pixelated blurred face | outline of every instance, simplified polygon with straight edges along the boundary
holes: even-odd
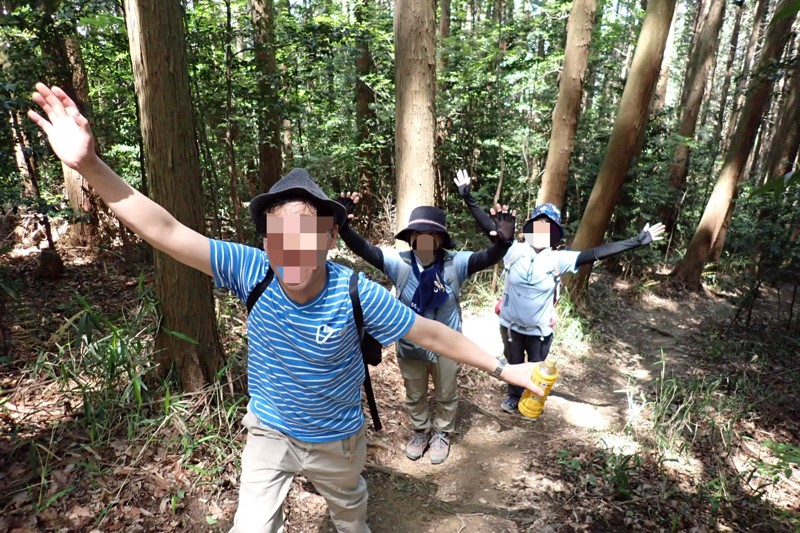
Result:
[[[546,218],[540,218],[533,221],[532,226],[532,233],[525,233],[525,241],[535,249],[543,249],[551,246],[551,238],[550,221]]]
[[[291,202],[277,207],[273,212],[267,214],[265,247],[272,267],[283,283],[295,285],[305,283],[317,269],[324,268],[328,250],[336,243],[333,237],[333,217],[318,217],[314,208],[302,202]]]
[[[443,240],[443,235],[436,233],[422,233],[414,232],[411,236],[411,246],[420,262],[424,265],[428,265],[433,261],[440,246]]]

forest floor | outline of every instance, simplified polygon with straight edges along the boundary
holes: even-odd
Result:
[[[669,293],[654,282],[647,288],[600,273],[593,278],[588,319],[565,318],[552,351],[559,359],[560,376],[538,422],[500,410],[506,386],[473,369],[461,369],[459,423],[447,462],[433,466],[426,456],[413,463],[402,453],[409,431],[401,379],[392,349],[371,373],[385,429],[379,433],[368,431],[369,522],[373,532],[670,531],[800,531],[800,487],[796,454],[800,441],[796,335],[780,332],[769,319],[779,304],[774,292],[765,294],[748,327],[731,327],[735,292]],[[14,291],[2,320],[11,332],[11,352],[0,360],[0,531],[228,531],[237,502],[239,455],[245,437],[239,423],[244,397],[223,385],[205,394],[181,397],[149,391],[135,413],[114,408],[115,402],[130,406],[136,391],[103,359],[91,364],[96,382],[106,373],[119,383],[108,398],[73,371],[78,351],[68,340],[75,331],[102,331],[103,325],[129,323],[138,307],[139,261],[131,262],[112,249],[98,256],[80,248],[63,252],[67,271],[58,281],[34,280],[37,255],[17,245],[0,254],[0,279]],[[307,481],[298,476],[285,503],[287,533],[333,532],[324,501]],[[489,308],[466,295],[464,333],[494,354],[503,351],[496,318]],[[242,352],[242,310],[222,298],[218,304],[226,350]],[[85,297],[94,310],[89,314],[75,294]],[[152,273],[145,267],[144,285],[151,283]],[[93,411],[85,406],[91,394]],[[81,355],[84,366],[92,354]]]

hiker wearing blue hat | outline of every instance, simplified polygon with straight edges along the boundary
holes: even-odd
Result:
[[[407,226],[396,235],[396,239],[408,243],[412,250],[404,251],[372,245],[347,225],[341,231],[342,238],[350,249],[391,279],[399,299],[417,314],[437,321],[457,331],[461,330],[461,311],[458,297],[463,282],[473,274],[499,262],[512,242],[514,234],[515,213],[508,213],[508,207],[497,205],[492,211],[490,232],[496,237],[494,245],[477,252],[452,250],[456,247],[448,232],[445,213],[441,209],[431,206],[420,206],[412,210]],[[400,339],[396,345],[397,360],[404,382],[406,394],[405,402],[412,426],[412,434],[405,448],[406,457],[416,461],[428,450],[431,464],[441,464],[449,456],[451,435],[455,431],[458,400],[457,387],[458,363],[407,339]],[[342,193],[339,198],[350,214],[354,212],[360,196],[354,193]],[[432,380],[436,398],[436,411],[432,415],[428,400],[429,380]]]
[[[580,266],[610,257],[663,239],[664,224],[658,223],[651,227],[648,223],[637,237],[623,241],[606,244],[584,251],[560,250],[555,249],[564,237],[560,210],[550,202],[537,206],[523,224],[524,242],[516,242],[510,247],[503,260],[505,280],[502,298],[497,307],[505,357],[510,365],[526,361],[533,362],[543,361],[547,356],[551,347],[556,316],[555,304],[557,300],[562,275],[576,272]],[[473,216],[484,231],[491,232],[491,226],[487,222],[488,216],[477,204],[471,195],[469,178],[459,174],[455,180],[461,195]],[[507,412],[516,412],[524,388],[509,384],[506,397],[500,407]]]
[[[348,214],[340,204],[329,199],[304,169],[293,169],[266,193],[253,198],[249,208],[256,228],[264,237],[264,249],[211,239],[177,221],[168,211],[127,184],[97,156],[89,123],[62,89],[38,84],[32,100],[48,115],[46,119],[31,109],[27,115],[46,133],[55,154],[68,166],[78,171],[92,186],[120,220],[157,249],[188,266],[213,277],[218,287],[227,287],[248,304],[247,335],[248,342],[247,369],[249,400],[243,421],[248,433],[243,453],[238,505],[232,532],[263,532],[284,530],[282,505],[296,473],[302,473],[325,499],[337,532],[367,533],[367,484],[361,475],[366,459],[365,419],[361,404],[361,384],[365,382],[365,362],[361,348],[360,329],[384,345],[402,338],[455,361],[482,369],[501,379],[544,393],[528,380],[534,365],[507,366],[459,333],[413,311],[393,297],[386,289],[349,269],[326,259]],[[422,299],[417,304],[427,309],[432,299]]]

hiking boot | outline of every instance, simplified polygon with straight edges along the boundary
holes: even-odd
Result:
[[[427,431],[415,431],[412,437],[405,446],[405,452],[407,457],[412,460],[418,460],[424,453],[428,447],[429,443],[429,435]]]
[[[432,464],[439,464],[444,462],[448,458],[450,447],[448,434],[442,431],[435,430],[431,436],[430,441],[430,452],[429,457]]]
[[[514,413],[518,410],[519,398],[508,396],[503,401],[501,404],[501,408],[505,411],[510,413]]]

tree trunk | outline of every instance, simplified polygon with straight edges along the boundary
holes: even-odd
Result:
[[[754,14],[753,23],[746,53],[744,57],[734,94],[736,95],[726,128],[723,140],[722,152],[726,152],[730,146],[733,133],[736,127],[740,111],[745,101],[745,88],[748,84],[748,79],[750,72],[750,66],[754,59],[758,42],[761,35],[761,31],[769,0],[758,0]]]
[[[720,100],[715,122],[712,138],[709,145],[715,147],[719,145],[725,114],[729,90],[733,75],[733,66],[735,62],[736,54],[738,46],[742,15],[744,10],[743,5],[745,0],[735,0],[736,14],[729,44],[729,48],[728,57],[726,62],[725,75],[720,94]]]
[[[202,188],[190,93],[181,5],[177,0],[125,0],[128,33],[134,77],[141,113],[141,127],[146,157],[151,197],[181,222],[196,231],[204,232]],[[155,254],[156,292],[160,300],[161,327],[156,340],[157,357],[164,372],[174,367],[185,391],[196,391],[214,378],[224,361],[216,327],[210,277],[174,260],[158,250]],[[181,339],[172,332],[195,339],[196,344]]]
[[[658,77],[676,0],[651,0],[648,5],[631,68],[621,99],[604,160],[594,185],[572,247],[576,250],[588,249],[601,244],[631,160],[639,154],[634,153],[641,131],[645,127],[650,105]],[[584,288],[592,267],[587,264],[570,282],[570,286],[575,295]]]
[[[92,115],[87,75],[77,36],[72,29],[67,35],[62,29],[64,25],[54,25],[54,14],[62,0],[47,0],[42,3],[42,15],[40,21],[39,34],[44,52],[49,59],[56,84],[64,90],[77,104],[83,115],[91,119]],[[75,245],[88,245],[98,234],[99,223],[97,198],[90,186],[78,172],[62,164],[62,171],[67,199],[77,218],[70,225],[67,236],[67,241]],[[96,150],[100,151],[97,143]]]
[[[699,224],[684,257],[676,266],[672,273],[676,281],[693,290],[700,290],[702,270],[709,257],[710,248],[717,237],[724,222],[725,216],[733,201],[736,188],[755,140],[773,81],[767,77],[768,68],[773,61],[779,58],[788,39],[789,30],[797,14],[779,18],[774,18],[767,29],[765,41],[747,93],[747,98],[717,181],[713,189]],[[781,14],[794,0],[782,0],[776,9],[776,13]]]
[[[662,111],[667,99],[671,62],[675,47],[674,44],[674,34],[675,36],[678,14],[679,10],[675,9],[673,13],[673,18],[665,47],[658,81],[652,102],[650,111],[651,117],[657,115]]]
[[[231,4],[231,0],[225,0],[226,12],[226,35],[225,40],[226,60],[225,64],[226,90],[225,118],[226,122],[225,141],[226,151],[228,158],[229,194],[232,208],[233,222],[238,242],[244,242],[244,232],[241,217],[241,206],[238,189],[238,174],[234,141],[234,137],[238,127],[233,120],[232,98],[233,36]]]
[[[434,148],[435,122],[435,21],[433,1],[396,0],[394,25],[396,68],[396,147],[397,201],[395,225],[398,231],[405,227],[413,208],[424,205],[433,205],[435,198]]]
[[[559,89],[557,101],[553,114],[552,128],[542,185],[539,190],[536,203],[540,204],[550,202],[561,208],[563,204],[564,192],[568,176],[570,158],[574,147],[574,143],[580,112],[584,78],[586,71],[592,31],[596,9],[596,0],[575,0],[567,24],[567,35],[564,64],[559,80]]]
[[[359,30],[356,40],[356,47],[359,51],[355,63],[357,76],[355,91],[355,102],[358,154],[358,186],[363,198],[362,213],[368,221],[377,213],[374,212],[375,204],[374,200],[375,190],[373,165],[377,158],[370,141],[371,134],[376,124],[376,115],[372,106],[375,102],[375,93],[364,79],[375,71],[375,67],[369,47],[369,34],[366,29],[368,23],[365,15],[369,8],[369,0],[361,0],[355,6],[355,15],[357,26],[365,31]]]
[[[449,58],[446,51],[445,40],[449,38],[450,34],[451,16],[451,0],[440,0],[440,18],[438,26],[438,40],[439,60],[438,71],[442,80],[444,78],[443,74],[447,72],[449,62]]]
[[[277,69],[275,51],[275,12],[273,0],[252,0],[253,16],[255,31],[254,37],[255,47],[255,63],[258,74],[258,95],[256,99],[260,110],[259,119],[259,163],[258,184],[251,184],[251,194],[255,195],[266,191],[280,179],[282,172],[281,137],[281,121],[278,89],[279,85],[279,74]]]
[[[786,97],[779,115],[779,121],[776,127],[774,138],[765,167],[766,181],[782,176],[791,171],[797,152],[798,143],[800,143],[800,104],[800,68],[795,68],[787,85]],[[800,58],[800,46],[797,54]]]
[[[688,59],[680,105],[682,110],[678,131],[681,138],[676,148],[669,171],[669,185],[673,191],[671,201],[662,207],[661,218],[668,231],[672,230],[676,222],[679,202],[687,175],[690,150],[689,145],[682,139],[693,140],[700,108],[706,90],[708,77],[718,48],[720,31],[724,17],[726,0],[710,0],[705,18],[705,22],[692,47],[693,54]]]

